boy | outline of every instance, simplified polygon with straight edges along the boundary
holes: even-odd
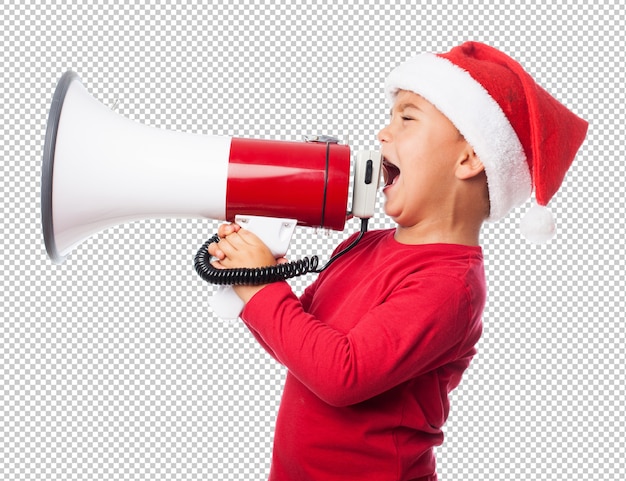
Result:
[[[555,193],[586,134],[587,125],[538,86],[514,60],[485,44],[468,42],[444,54],[423,54],[406,61],[388,76],[386,88],[392,104],[390,123],[378,133],[383,153],[385,212],[396,221],[396,229],[368,232],[357,246],[322,273],[298,299],[285,281],[263,286],[238,286],[234,289],[246,304],[241,317],[261,345],[288,369],[275,435],[270,480],[437,480],[433,447],[443,443],[442,427],[449,413],[448,393],[457,386],[476,351],[474,347],[482,332],[481,318],[486,290],[479,234],[483,220],[497,220],[529,197],[534,186],[539,213],[523,227],[534,239],[545,240],[554,230],[545,206]],[[257,237],[235,224],[220,226],[220,242],[209,247],[216,267],[260,267],[278,262]]]

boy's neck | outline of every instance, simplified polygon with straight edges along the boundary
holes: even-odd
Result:
[[[482,225],[482,221],[474,222],[456,222],[452,219],[439,219],[438,221],[428,222],[425,221],[412,226],[397,226],[394,237],[397,242],[410,245],[443,243],[446,244],[455,244],[471,246],[479,246],[480,232]]]

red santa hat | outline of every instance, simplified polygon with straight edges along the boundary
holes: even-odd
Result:
[[[426,53],[411,58],[391,72],[386,82],[386,92],[393,103],[398,90],[409,90],[422,96],[448,117],[473,148],[485,167],[490,199],[490,221],[500,220],[513,208],[522,204],[529,198],[534,188],[536,203],[522,221],[521,230],[526,237],[535,242],[545,242],[554,235],[555,229],[552,216],[546,206],[561,185],[565,175],[586,135],[588,123],[570,111],[535,82],[519,63],[493,47],[478,42],[467,42],[445,53],[438,54]]]

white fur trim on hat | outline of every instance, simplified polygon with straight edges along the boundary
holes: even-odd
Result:
[[[503,217],[513,208],[521,204],[528,199],[532,191],[532,181],[524,150],[511,124],[494,98],[490,96],[486,89],[467,72],[447,59],[427,52],[413,57],[393,70],[387,78],[385,89],[392,104],[399,90],[408,90],[420,95],[430,102],[450,120],[473,148],[485,167],[490,198],[490,212],[489,221],[496,221]]]

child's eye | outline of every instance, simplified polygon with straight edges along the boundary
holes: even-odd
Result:
[[[401,117],[403,121],[410,121],[414,120],[414,118],[406,116],[403,116]]]

